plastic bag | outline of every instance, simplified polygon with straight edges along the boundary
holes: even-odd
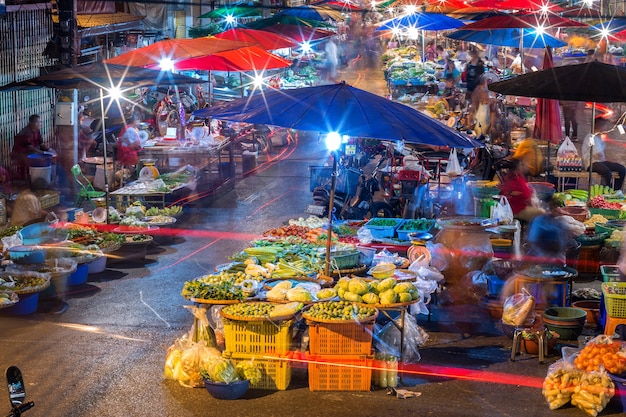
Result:
[[[619,375],[623,374],[626,370],[626,362],[623,358],[626,353],[626,347],[619,341],[615,341],[611,336],[605,335],[599,335],[587,342],[585,346],[575,358],[573,363],[580,371],[590,372],[605,369],[612,374]]]
[[[191,337],[193,342],[205,341],[208,347],[217,347],[217,343],[215,333],[212,327],[210,326],[206,308],[193,306],[183,306],[187,309],[194,315],[195,319],[190,332]]]
[[[569,403],[572,395],[577,385],[582,374],[570,363],[562,359],[554,363],[548,368],[548,372],[543,384],[542,393],[549,405],[550,410],[555,410]]]
[[[176,380],[180,385],[191,388],[198,387],[205,387],[201,376],[199,370],[206,367],[209,362],[221,357],[218,350],[207,347],[204,341],[198,342],[191,341],[190,333],[187,333],[177,339],[173,345],[168,349],[164,369],[164,375],[165,379]]]
[[[488,290],[487,277],[482,271],[478,270],[479,271],[469,271],[461,280],[461,287],[453,287],[458,291],[464,291],[463,298],[477,302],[479,301],[488,294]]]
[[[481,269],[493,256],[493,249],[487,234],[471,233],[466,234],[461,234],[454,242],[451,246],[452,251],[458,258],[460,265],[468,271],[461,271],[464,274],[470,271]]]
[[[515,326],[520,326],[526,323],[527,325],[529,320],[534,320],[534,315],[535,299],[527,290],[523,288],[521,293],[515,294],[506,298],[503,305],[503,309],[502,322],[505,324]]]
[[[409,314],[405,314],[405,323],[399,322],[399,326],[404,326],[404,333],[403,354],[400,358],[400,346],[401,334],[397,327],[390,321],[374,334],[376,351],[385,354],[395,356],[405,363],[415,363],[421,361],[421,356],[419,352],[419,346],[424,344],[429,338],[428,334],[418,325],[414,317]]]
[[[562,144],[558,147],[557,156],[559,158],[567,158],[578,157],[578,152],[576,147],[569,137],[566,137]]]
[[[11,248],[16,246],[20,246],[23,244],[22,239],[21,233],[17,232],[15,234],[1,238],[4,250],[6,251]]]
[[[455,148],[453,148],[450,153],[447,164],[445,173],[449,176],[458,176],[462,174],[462,169],[459,163],[457,153]]]
[[[368,244],[372,242],[374,238],[371,232],[371,230],[363,226],[363,227],[359,228],[357,232],[357,236],[361,244]]]
[[[431,254],[430,266],[440,272],[444,271],[448,268],[450,260],[450,256],[449,251],[442,243],[434,243],[430,241],[426,243],[426,247]]]
[[[409,269],[415,273],[419,276],[418,283],[421,281],[431,282],[435,282],[434,286],[436,287],[437,285],[436,283],[442,282],[444,280],[444,276],[438,271],[435,268],[426,266],[420,266],[415,269]]]
[[[503,195],[493,208],[493,212],[491,218],[497,220],[502,223],[508,224],[512,223],[514,219],[512,209],[506,197]]]
[[[612,380],[604,370],[587,373],[583,373],[580,378],[579,390],[574,390],[571,396],[571,403],[583,411],[589,416],[596,417],[606,406],[615,393],[615,386]]]

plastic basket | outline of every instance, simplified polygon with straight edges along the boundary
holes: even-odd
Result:
[[[49,190],[42,191],[38,191],[35,193],[39,200],[41,205],[42,209],[46,209],[60,204],[60,192]]]
[[[311,354],[332,355],[370,355],[372,348],[372,335],[373,323],[364,324],[360,323],[343,323],[339,324],[323,323],[318,323],[307,321],[309,328],[309,350]]]
[[[396,225],[390,226],[378,226],[371,224],[377,220],[380,220],[380,218],[373,218],[365,224],[365,227],[369,229],[371,233],[374,238],[389,238],[393,237],[399,224],[404,220],[402,219],[384,219],[387,220],[394,220]]]
[[[620,273],[618,268],[617,265],[602,265],[601,267],[600,265],[600,270],[603,277],[603,281],[606,282],[619,282],[620,280]]]
[[[371,384],[371,377],[373,361],[373,357],[364,355],[324,355],[318,356],[309,354],[308,359],[309,387],[310,391],[369,391]]]
[[[331,252],[331,267],[338,269],[344,269],[353,267],[359,264],[360,256],[360,252],[357,251],[349,254],[333,255]]]
[[[608,209],[594,208],[590,208],[588,212],[592,215],[597,214],[601,215],[607,219],[609,220],[613,220],[618,219],[620,213],[620,209]]]
[[[626,318],[626,282],[602,282],[602,289],[607,315],[616,318]]]
[[[435,224],[434,220],[428,222],[425,228],[419,229],[403,229],[404,225],[410,223],[413,219],[407,219],[402,221],[397,230],[398,238],[400,240],[407,241],[412,240],[409,238],[409,234],[422,231],[428,232]]]
[[[237,354],[241,353],[250,354],[264,354],[268,353],[277,354],[284,354],[288,352],[290,348],[291,336],[291,326],[293,322],[291,320],[271,322],[272,321],[240,321],[227,319],[223,319],[226,350]]]
[[[277,356],[276,359],[265,358],[260,358],[254,355],[229,352],[225,351],[223,356],[232,360],[235,366],[240,362],[253,359],[259,366],[262,374],[261,380],[256,384],[251,384],[250,389],[276,390],[286,390],[290,384],[292,372],[292,368],[287,356]]]

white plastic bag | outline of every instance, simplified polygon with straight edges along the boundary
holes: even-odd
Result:
[[[578,157],[578,153],[577,149],[569,137],[566,137],[562,144],[559,147],[557,153],[557,157],[562,158],[574,157]]]
[[[453,148],[450,153],[445,173],[449,176],[458,176],[462,174],[462,169],[459,163],[456,150],[457,149]]]
[[[499,201],[493,208],[493,212],[491,218],[496,219],[501,222],[509,224],[513,222],[514,219],[512,209],[506,197],[502,196]]]

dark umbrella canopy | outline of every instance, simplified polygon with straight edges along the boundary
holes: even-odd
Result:
[[[154,85],[179,85],[206,82],[202,80],[173,73],[168,71],[162,71],[139,67],[128,67],[124,65],[98,63],[64,69],[27,80],[6,85],[0,88],[1,90],[24,89],[46,87],[60,89],[101,88],[108,89],[112,87],[125,88],[131,88]]]
[[[463,148],[475,148],[483,145],[412,108],[377,95],[349,86],[344,83],[337,84],[302,88],[282,91],[278,90],[266,91],[222,105],[195,111],[194,115],[200,117],[211,117],[230,121],[271,125],[325,133],[336,132],[340,134],[355,137],[395,140],[405,140],[406,142]]]
[[[488,89],[502,94],[573,101],[612,102],[626,102],[626,67],[616,66],[595,61],[585,63],[556,67],[526,74],[507,80],[490,84]]]

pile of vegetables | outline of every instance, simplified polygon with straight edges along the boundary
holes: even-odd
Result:
[[[5,275],[0,278],[0,291],[28,292],[37,290],[48,283],[49,278],[40,275],[40,274],[33,273],[26,275]]]
[[[407,230],[424,231],[428,231],[434,226],[435,222],[433,219],[419,218],[421,219],[407,220],[400,226],[399,230]]]
[[[214,382],[219,382],[227,384],[238,381],[249,380],[252,385],[257,384],[262,380],[262,372],[260,368],[254,360],[242,361],[235,366],[231,360],[223,357],[215,357],[207,362],[200,370],[199,373],[202,378]]]
[[[377,313],[376,309],[368,307],[360,306],[355,305],[347,301],[330,301],[313,304],[304,314],[306,318],[314,319],[327,320],[347,321],[352,320],[363,320],[372,317]]]
[[[250,318],[260,318],[269,317],[272,312],[276,307],[276,305],[268,302],[251,302],[247,303],[233,304],[223,308],[222,311],[228,315],[238,317],[244,320]]]
[[[175,205],[173,206],[161,208],[155,207],[148,208],[145,212],[145,216],[168,216],[173,217],[177,216],[182,213],[183,207],[179,205]]]
[[[608,202],[602,195],[598,195],[590,198],[588,202],[589,207],[594,208],[620,210],[622,209],[622,204],[615,202]]]
[[[313,301],[313,296],[304,284],[298,284],[294,287],[292,282],[288,280],[278,282],[266,295],[267,299],[271,301],[295,301],[305,303]]]
[[[339,297],[344,300],[375,305],[385,305],[410,302],[419,299],[419,293],[413,283],[407,282],[398,283],[395,278],[391,277],[380,281],[368,281],[358,278],[349,278],[343,277],[338,282],[335,288]]]
[[[603,343],[591,341],[586,345],[575,359],[574,363],[579,370],[586,372],[591,372],[599,370],[601,365],[609,372],[618,375],[626,372],[626,348],[619,342],[613,342],[604,338]]]
[[[206,280],[204,276],[195,280],[185,282],[181,294],[185,298],[189,299],[193,298],[209,300],[240,300],[244,298],[242,288],[231,281],[226,280],[216,283]]]

